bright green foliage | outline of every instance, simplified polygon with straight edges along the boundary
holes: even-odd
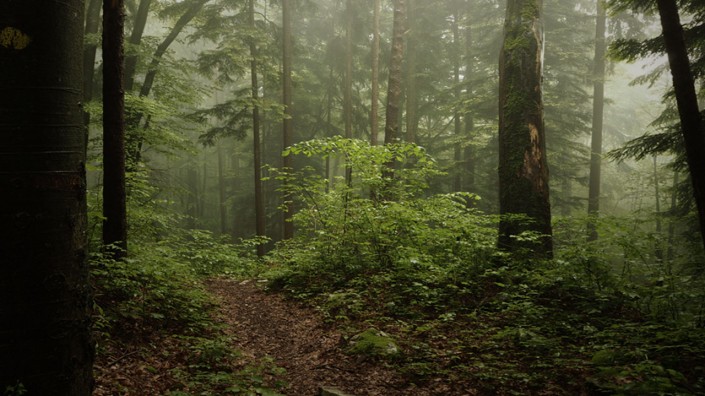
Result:
[[[401,352],[392,359],[411,382],[421,383],[431,375],[472,382],[481,393],[531,394],[552,391],[561,394],[608,392],[621,394],[696,393],[702,390],[704,374],[697,357],[705,347],[705,338],[692,327],[702,323],[703,286],[678,268],[699,258],[678,254],[671,263],[657,261],[654,254],[655,234],[640,230],[638,219],[602,217],[597,224],[602,237],[599,244],[584,244],[585,218],[560,220],[556,225],[556,260],[540,261],[504,256],[495,249],[496,219],[472,208],[478,198],[467,194],[424,196],[423,181],[437,173],[430,159],[418,161],[424,152],[414,146],[372,147],[357,141],[338,138],[299,143],[291,148],[287,155],[341,155],[353,168],[353,185],[349,188],[341,177],[332,187],[312,169],[307,173],[281,175],[288,181],[290,194],[300,207],[294,219],[299,233],[270,254],[272,288],[282,289],[299,298],[314,301],[329,319],[346,325],[349,335],[362,334],[372,326],[391,336]],[[382,164],[396,156],[391,153],[408,153],[398,156],[398,180],[384,180]],[[382,200],[386,186],[393,189],[396,200]],[[354,338],[350,337],[350,349],[356,353]],[[369,194],[378,187],[380,194]]]
[[[474,261],[482,260],[493,247],[495,218],[484,216],[469,206],[478,198],[470,194],[453,194],[424,197],[422,193],[431,175],[438,174],[433,162],[420,147],[408,144],[400,144],[370,147],[367,143],[349,139],[335,138],[301,143],[292,147],[288,152],[307,155],[336,153],[344,156],[353,170],[353,185],[348,187],[341,179],[326,193],[326,182],[311,171],[299,177],[296,183],[289,181],[291,196],[298,200],[302,206],[294,217],[299,232],[296,238],[276,251],[274,258],[288,263],[287,271],[292,282],[308,282],[311,288],[334,291],[350,282],[390,282],[390,288],[400,287],[400,300],[418,293],[435,293],[433,284],[458,281],[455,274]],[[407,285],[404,279],[417,272],[437,274],[416,285]],[[396,309],[411,311],[431,307],[433,301],[419,300],[420,308],[413,303]],[[398,165],[393,177],[383,176],[384,164],[394,159]],[[379,197],[394,197],[396,200],[383,200]]]

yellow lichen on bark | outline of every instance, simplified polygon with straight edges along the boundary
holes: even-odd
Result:
[[[4,27],[0,32],[0,45],[6,48],[21,50],[25,48],[30,44],[31,40],[29,36],[23,33],[19,30],[15,28],[11,27]]]

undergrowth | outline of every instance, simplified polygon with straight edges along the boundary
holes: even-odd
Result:
[[[94,330],[97,348],[96,377],[110,389],[108,394],[142,392],[170,395],[276,395],[273,389],[283,386],[274,379],[280,369],[270,361],[263,360],[252,363],[240,356],[234,342],[214,319],[214,305],[202,282],[212,275],[248,277],[255,271],[254,246],[262,241],[246,241],[236,246],[205,231],[179,229],[179,217],[169,212],[163,202],[153,200],[154,188],[144,180],[132,174],[130,210],[131,237],[128,257],[120,261],[113,260],[99,252],[99,226],[93,227],[92,239],[94,250],[90,262],[95,301]],[[150,386],[146,389],[132,389],[133,384],[125,384],[124,378],[132,375],[147,378],[140,386]],[[113,375],[117,367],[137,371]],[[99,202],[92,201],[90,208],[100,208]],[[131,361],[130,367],[120,365],[124,361]],[[94,211],[92,218],[96,221],[101,220]]]
[[[497,218],[474,210],[475,197],[469,194],[427,195],[425,182],[437,173],[432,160],[419,147],[402,144],[374,148],[349,139],[335,138],[297,144],[288,151],[290,155],[324,156],[341,155],[352,170],[352,181],[338,180],[331,189],[315,170],[280,175],[288,194],[301,208],[294,217],[298,232],[295,238],[279,245],[269,258],[273,265],[268,273],[270,287],[316,304],[322,313],[352,334],[374,326],[397,338],[403,352],[392,361],[415,384],[441,377],[460,387],[471,387],[485,394],[702,394],[705,390],[705,330],[703,326],[704,282],[696,268],[703,269],[703,257],[686,246],[667,261],[653,253],[653,235],[625,225],[622,219],[602,219],[598,222],[601,239],[592,245],[584,242],[586,218],[556,221],[556,260],[540,261],[495,250]],[[394,174],[382,170],[391,160],[397,162]],[[541,239],[529,234],[520,236],[528,241]]]

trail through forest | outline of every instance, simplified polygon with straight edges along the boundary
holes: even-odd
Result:
[[[219,313],[223,321],[228,324],[238,348],[246,355],[256,358],[272,357],[277,366],[286,370],[279,379],[286,382],[285,395],[317,395],[320,387],[336,388],[350,395],[430,395],[441,389],[425,389],[406,383],[402,377],[382,363],[364,359],[346,354],[343,336],[330,325],[325,323],[317,312],[277,295],[266,293],[252,281],[240,281],[218,279],[208,282],[208,288],[220,301]]]

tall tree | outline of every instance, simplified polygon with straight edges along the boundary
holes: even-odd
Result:
[[[84,103],[90,102],[93,98],[95,64],[95,60],[97,49],[97,44],[91,43],[84,46],[83,70],[84,74],[83,87],[83,93]],[[85,20],[85,35],[93,35],[98,33],[101,24],[100,13],[102,4],[102,0],[89,0]],[[88,123],[88,118],[86,115],[86,126]]]
[[[606,60],[606,11],[602,0],[597,0],[597,11],[595,41],[595,51],[593,69],[593,109],[590,166],[588,207],[588,213],[591,218],[588,223],[588,241],[595,241],[598,237],[596,228],[595,219],[599,214],[600,199],[602,143],[604,111],[604,95]]]
[[[345,21],[345,67],[343,93],[343,107],[344,129],[344,136],[349,139],[353,137],[352,127],[353,113],[352,99],[353,63],[353,46],[352,41],[353,19],[354,15],[352,7],[352,0],[346,0]],[[345,179],[348,186],[352,186],[352,167],[346,164],[345,173]]]
[[[380,42],[380,0],[374,0],[373,23],[372,59],[371,94],[371,113],[370,117],[371,129],[371,145],[377,145],[378,141],[378,133],[379,92],[379,64]]]
[[[255,0],[249,0],[249,22],[253,35],[250,41],[249,45],[251,60],[251,86],[253,106],[252,111],[253,144],[254,162],[255,223],[257,236],[265,237],[265,222],[264,203],[261,172],[262,163],[260,130],[259,99],[259,87],[257,71],[257,47],[255,37]],[[265,255],[265,246],[262,244],[257,244],[257,253],[260,258]]]
[[[282,77],[283,91],[282,101],[284,108],[284,113],[282,137],[283,148],[289,147],[292,143],[293,135],[292,112],[292,57],[291,16],[292,0],[282,0],[282,33],[283,37],[282,68],[283,73]],[[292,239],[294,231],[292,221],[293,210],[293,206],[287,196],[284,196],[285,204],[284,202],[285,209],[283,219],[283,239]],[[283,169],[292,169],[291,156],[284,156],[282,160]]]
[[[462,133],[462,120],[460,110],[460,104],[462,92],[462,88],[460,83],[461,71],[460,63],[462,50],[460,38],[460,25],[459,27],[460,11],[456,8],[453,13],[451,26],[453,41],[453,56],[452,54],[453,74],[454,98],[456,102],[456,106],[453,117],[454,129],[454,135],[459,141]],[[463,151],[460,144],[455,144],[453,157],[454,161],[454,174],[453,191],[457,192],[462,190],[462,176],[461,168]]]
[[[138,7],[137,12],[134,17],[134,23],[129,42],[132,46],[136,46],[140,44],[146,26],[151,4],[153,0],[141,0]],[[133,87],[135,74],[138,60],[138,55],[135,53],[125,58],[125,90],[128,92],[132,91]]]
[[[474,96],[472,84],[474,65],[473,51],[472,28],[470,20],[472,2],[468,1],[467,22],[465,27],[466,31],[465,50],[465,69],[464,82],[466,93],[466,100],[471,100]],[[463,156],[464,170],[462,185],[464,191],[474,191],[475,187],[475,152],[473,144],[467,144],[464,150]],[[474,122],[474,116],[472,111],[469,107],[464,114],[464,130],[466,139],[472,142],[473,138]]]
[[[24,0],[0,2],[0,135],[3,141],[0,150],[0,300],[0,393],[21,383],[29,395],[63,396],[68,395],[86,396],[92,393],[92,374],[93,348],[90,336],[90,298],[86,257],[85,134],[82,117],[82,80],[83,0],[50,1]]]
[[[185,27],[196,17],[203,7],[209,0],[194,0],[188,7],[185,12],[181,15],[167,35],[157,47],[148,66],[144,81],[141,86],[139,92],[139,97],[149,97],[162,59],[170,47]],[[143,143],[143,137],[139,135],[135,137],[130,136],[130,140],[129,149],[127,153],[129,157],[131,166],[141,160],[141,151]],[[128,123],[134,128],[139,126],[143,118],[143,114],[136,114],[129,118]]]
[[[389,65],[388,89],[385,126],[385,137],[384,144],[390,144],[396,142],[399,137],[399,129],[400,107],[402,92],[402,66],[404,54],[404,43],[406,8],[406,0],[394,0],[393,34]]]
[[[542,0],[508,0],[504,26],[504,40],[500,55],[499,68],[500,73],[499,90],[499,169],[500,219],[498,244],[501,249],[512,252],[525,248],[531,249],[536,257],[552,257],[552,230],[545,142],[542,95],[542,53],[543,49]],[[526,242],[526,238],[516,238],[525,230],[540,234],[538,242]]]
[[[406,63],[407,69],[406,92],[406,141],[412,143],[417,142],[418,116],[418,103],[417,76],[417,31],[416,22],[417,6],[414,0],[407,0],[406,37]]]
[[[705,133],[701,115],[699,110],[697,97],[687,49],[680,20],[678,6],[674,0],[656,0],[663,33],[663,37],[669,61],[679,116],[681,123],[681,130],[685,145],[686,157],[691,176],[703,244],[705,247]]]
[[[123,85],[124,57],[123,37],[124,25],[124,5],[123,0],[104,0],[103,5],[103,155],[104,170],[103,185],[103,242],[115,259],[123,258],[127,251],[127,227],[125,173],[125,136],[124,93]]]

